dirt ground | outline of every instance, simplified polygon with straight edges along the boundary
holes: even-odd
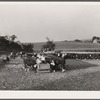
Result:
[[[28,71],[26,72],[23,68],[23,60],[19,58],[14,59],[16,60],[12,60],[7,64],[0,69],[0,90],[61,90],[59,91],[64,90],[100,90],[100,60],[74,60],[70,59],[66,60],[66,70],[63,74],[61,71],[53,73],[48,72],[50,71],[42,72],[44,71],[40,71],[37,73],[32,72],[34,71]],[[41,67],[49,69],[49,65],[41,64]]]

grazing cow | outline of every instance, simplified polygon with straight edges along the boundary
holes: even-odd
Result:
[[[45,63],[44,64],[46,63],[45,58],[46,57],[42,54],[40,57],[41,63]]]
[[[56,70],[57,70],[61,69],[63,73],[64,70],[65,72],[65,59],[60,57],[59,59],[54,59],[55,65]]]
[[[50,72],[55,72],[56,70],[55,66],[56,68],[54,60],[50,57],[46,57],[45,59],[47,64],[48,63],[50,66]]]
[[[7,55],[7,57],[3,58],[3,62],[6,63],[10,61],[10,59]]]
[[[19,54],[21,58],[27,54],[24,52],[20,52]]]
[[[62,54],[60,53],[57,54],[58,57],[62,57]]]
[[[47,56],[45,60],[46,60],[46,62],[50,64],[51,71],[52,70],[56,69],[55,70],[55,71],[60,70],[62,70],[63,73],[65,70],[65,59],[61,57],[51,56],[53,55],[49,56],[51,55]],[[52,67],[52,63],[53,61],[54,65]],[[54,67],[53,69],[51,68]]]
[[[38,56],[36,59],[37,68],[37,72],[40,67],[40,63],[42,62]]]
[[[37,57],[37,53],[34,53],[33,56],[36,57]]]
[[[56,70],[55,65],[55,64],[54,60],[51,60],[50,67],[50,72],[55,72],[55,68]]]
[[[16,53],[15,52],[11,52],[10,54],[10,58],[15,59],[16,55]]]
[[[24,57],[23,60],[24,66],[26,71],[31,68],[36,72],[37,72],[37,66],[36,59],[35,59],[31,57]]]
[[[19,52],[16,52],[16,57],[19,57]]]

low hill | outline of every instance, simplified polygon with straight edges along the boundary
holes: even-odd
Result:
[[[64,50],[64,51],[69,50],[73,50],[76,51],[74,50],[85,51],[99,51],[100,49],[100,44],[98,43],[92,43],[82,42],[68,41],[66,42],[62,41],[58,41],[53,43],[57,44],[56,45],[56,49],[54,50]],[[38,43],[34,43],[34,50],[40,50],[45,43],[46,42],[40,42]]]

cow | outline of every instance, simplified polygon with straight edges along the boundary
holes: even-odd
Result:
[[[24,52],[19,52],[20,57],[23,58],[23,56],[26,56],[26,53]]]
[[[31,68],[33,68],[31,69],[35,71],[33,72],[37,72],[37,66],[36,59],[35,59],[31,57],[23,57],[23,59],[24,67],[26,71],[30,69]]]
[[[27,55],[23,57],[23,61],[25,70],[28,71],[26,70],[31,68],[35,71],[33,72],[37,72],[40,66],[41,61],[42,62],[39,57],[36,57]]]
[[[3,58],[3,62],[6,63],[10,61],[10,58],[7,56]]]
[[[65,59],[64,58],[51,55],[50,55],[45,58],[46,62],[50,64],[50,70],[52,71],[53,70],[57,71],[58,70],[62,70],[63,73],[65,70]],[[55,64],[52,64],[53,63]]]
[[[15,52],[11,52],[10,54],[10,58],[15,59],[16,55],[16,53]]]
[[[65,70],[65,59],[60,57],[58,58],[60,59],[54,59],[55,65],[55,69],[57,70],[61,69],[63,73]]]
[[[55,72],[55,68],[56,70],[55,66],[56,68],[54,60],[51,60],[50,65],[50,72]]]

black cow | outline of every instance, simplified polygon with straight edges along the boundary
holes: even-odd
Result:
[[[50,64],[50,70],[52,71],[53,70],[57,71],[58,70],[62,70],[62,72],[65,71],[65,59],[64,58],[51,55],[50,55],[45,58],[46,62]],[[54,65],[51,64],[53,60],[54,64]]]
[[[10,61],[10,59],[7,55],[7,57],[3,58],[3,62],[6,63]]]
[[[23,57],[24,56],[27,54],[24,52],[20,52],[19,54],[22,59]]]
[[[15,52],[11,52],[10,54],[10,58],[13,59],[15,59],[16,55],[16,53]]]
[[[36,73],[37,71],[37,66],[36,59],[35,59],[31,57],[27,57],[23,58],[23,61],[26,72],[28,68],[29,69],[32,68]]]

